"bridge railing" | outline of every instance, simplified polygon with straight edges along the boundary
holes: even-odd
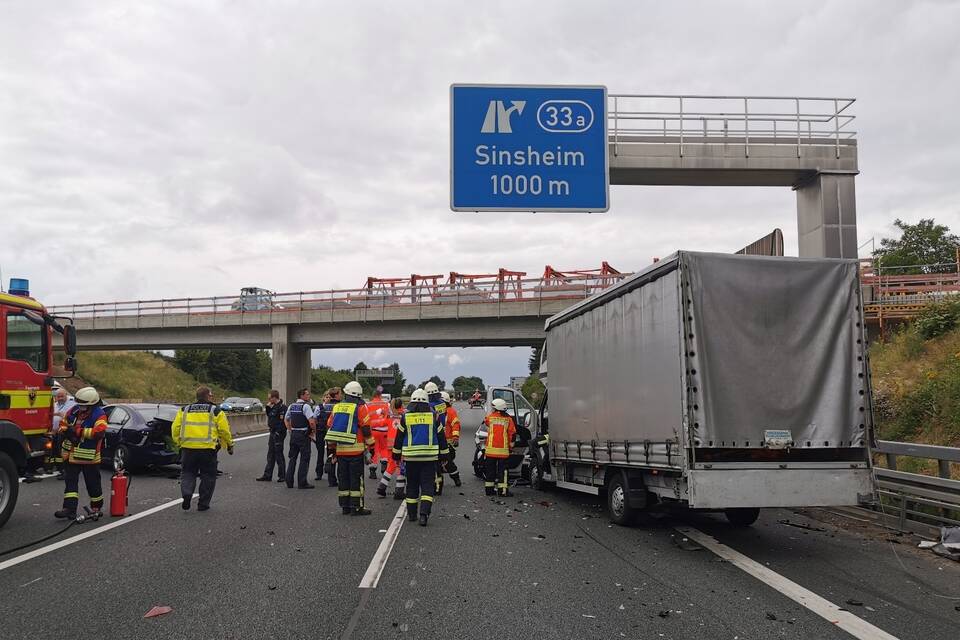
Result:
[[[875,467],[878,500],[869,505],[888,516],[893,515],[900,530],[906,530],[906,520],[953,526],[960,525],[960,481],[952,478],[951,465],[960,463],[960,448],[886,441],[879,441],[874,451],[884,455],[887,468]],[[917,458],[937,461],[937,476],[898,470],[899,457]]]
[[[741,96],[610,94],[608,98],[609,134],[615,156],[620,152],[620,145],[645,144],[670,144],[679,146],[679,155],[684,156],[684,144],[728,145],[735,144],[743,145],[744,156],[749,158],[751,146],[794,146],[798,159],[805,147],[834,147],[836,158],[840,158],[842,146],[855,144],[856,132],[853,128],[855,116],[849,112],[856,99],[849,98]]]
[[[467,282],[430,282],[355,289],[339,289],[275,293],[261,292],[255,294],[117,301],[51,306],[50,313],[68,315],[76,320],[106,318],[157,316],[263,314],[350,309],[356,310],[385,309],[393,307],[456,305],[459,311],[459,306],[544,301],[561,299],[578,300],[593,295],[631,274],[617,274],[555,277],[548,280],[538,278]]]
[[[885,267],[879,266],[871,259],[863,259],[861,263],[861,284],[863,292],[864,312],[868,320],[912,317],[926,306],[955,299],[960,295],[960,262]],[[911,271],[921,273],[905,273]]]

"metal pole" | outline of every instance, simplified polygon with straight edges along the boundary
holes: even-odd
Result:
[[[679,108],[680,122],[679,145],[679,155],[682,159],[683,155],[684,130],[683,128],[683,97],[679,95]]]
[[[888,453],[886,454],[887,468],[891,470],[897,470],[897,466],[896,455]]]
[[[619,134],[619,117],[618,100],[618,96],[614,96],[614,131],[615,135],[614,152],[615,158],[618,154]]]
[[[749,159],[749,123],[748,102],[748,98],[744,97],[743,99],[744,105],[744,124],[745,146],[745,157]]]
[[[801,158],[801,132],[800,115],[800,111],[799,98],[795,98],[796,114],[797,138],[797,158]]]
[[[835,126],[835,140],[836,158],[839,159],[840,157],[839,132],[839,121],[838,100],[834,99],[835,112],[834,116]]]

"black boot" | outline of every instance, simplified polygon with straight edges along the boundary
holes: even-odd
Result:
[[[372,511],[363,507],[353,509],[352,515],[357,516],[364,516],[371,515]]]
[[[485,487],[485,495],[490,496],[495,496],[496,494],[495,489],[491,487]]]
[[[395,488],[394,495],[394,500],[403,500],[405,497],[405,488],[403,488],[397,487],[399,488]]]
[[[370,466],[369,469],[369,478],[375,480],[378,478],[377,473],[376,467],[374,466]]]
[[[418,515],[418,505],[415,503],[407,505],[408,514],[408,518],[410,522],[416,522]]]
[[[455,472],[457,473],[451,474],[451,478],[454,482],[456,487],[461,487],[462,483],[459,472]]]
[[[422,526],[427,526],[429,516],[427,515],[429,514],[420,514],[419,519],[419,525]]]
[[[377,486],[376,490],[376,494],[381,498],[385,498],[386,494],[387,486],[381,483]]]
[[[54,513],[55,518],[62,519],[76,519],[76,511],[72,512],[65,509],[61,509]]]

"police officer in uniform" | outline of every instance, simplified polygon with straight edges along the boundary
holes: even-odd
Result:
[[[310,465],[312,442],[315,438],[316,422],[314,416],[314,411],[310,403],[310,391],[306,387],[297,391],[298,400],[289,406],[284,417],[285,426],[290,433],[289,456],[286,472],[286,483],[288,488],[293,488],[296,474],[299,488],[304,489],[312,489],[316,486],[308,483],[308,476]],[[297,467],[297,461],[299,457],[299,471]]]
[[[181,450],[181,491],[183,498],[182,508],[186,511],[190,509],[198,474],[200,479],[198,511],[205,511],[209,509],[217,478],[217,446],[226,447],[229,454],[233,456],[233,440],[226,414],[213,402],[210,387],[200,386],[196,392],[196,402],[182,408],[177,414],[171,427],[171,435],[175,445]]]
[[[439,459],[447,456],[447,444],[443,427],[439,422],[439,418],[431,407],[427,393],[422,389],[417,389],[413,393],[406,412],[401,418],[397,431],[392,453],[394,460],[398,461],[402,458],[405,464],[407,480],[406,491],[406,502],[408,513],[408,519],[412,522],[419,520],[420,526],[426,526],[431,512],[435,494],[437,466]]]
[[[285,460],[283,444],[287,434],[284,419],[287,407],[283,402],[278,390],[270,390],[265,410],[269,432],[268,439],[267,462],[263,474],[255,480],[270,482],[275,465],[277,469],[278,482],[284,482],[286,474],[285,469]]]

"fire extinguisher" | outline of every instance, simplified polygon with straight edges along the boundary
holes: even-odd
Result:
[[[116,470],[111,479],[111,490],[110,513],[111,517],[120,517],[126,515],[126,508],[128,504],[128,494],[130,483],[130,478],[125,474],[123,469],[121,468]]]

